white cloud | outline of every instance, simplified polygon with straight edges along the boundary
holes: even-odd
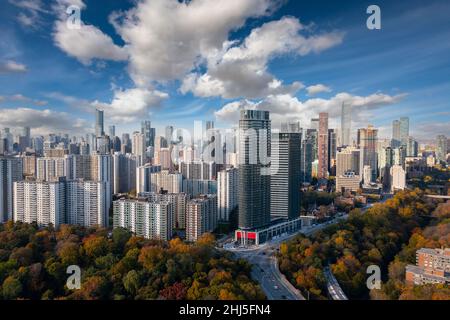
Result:
[[[343,33],[335,32],[307,36],[300,33],[307,33],[307,28],[300,23],[298,19],[291,17],[284,17],[279,20],[266,23],[260,27],[253,29],[248,37],[241,43],[226,42],[222,51],[208,57],[208,71],[204,74],[192,73],[184,79],[181,89],[182,94],[191,91],[196,95],[201,97],[218,96],[225,98],[260,98],[273,94],[292,94],[304,87],[302,83],[296,82],[289,85],[285,85],[268,72],[268,62],[274,58],[288,54],[296,56],[302,56],[312,53],[317,53],[342,43]]]
[[[82,23],[80,29],[68,28],[65,21],[58,21],[55,23],[53,35],[55,44],[58,47],[70,56],[74,57],[84,64],[89,65],[93,59],[103,59],[117,61],[125,61],[128,56],[126,48],[118,46],[114,43],[110,37],[94,26],[90,25],[86,25]]]
[[[9,73],[22,73],[27,71],[27,69],[26,65],[10,60],[7,61],[1,62],[0,63],[0,74]]]
[[[216,51],[220,51],[224,42],[228,39],[229,32],[238,29],[243,26],[246,20],[251,17],[260,17],[268,14],[281,2],[277,0],[242,0],[238,1],[222,0],[196,0],[183,2],[175,0],[144,0],[138,2],[134,8],[124,13],[115,13],[111,15],[110,20],[114,25],[118,33],[127,44],[130,55],[129,72],[136,83],[140,85],[147,84],[152,81],[165,81],[179,79],[183,77],[201,63],[207,57]]]
[[[44,24],[44,20],[42,16],[43,14],[47,14],[50,12],[46,9],[46,5],[40,0],[10,0],[8,2],[22,10],[16,17],[17,21],[26,29],[39,29]]]
[[[160,91],[138,88],[124,90],[118,89],[114,91],[114,97],[110,103],[95,101],[91,103],[92,107],[103,109],[107,118],[114,122],[131,122],[147,118],[152,108],[159,107],[160,103],[169,97],[168,94]]]
[[[318,84],[316,85],[308,86],[306,89],[308,93],[308,95],[315,95],[319,93],[325,92],[329,92],[333,91],[327,86],[322,84]]]
[[[308,127],[311,119],[317,117],[320,112],[328,112],[331,125],[337,124],[337,120],[340,116],[341,108],[343,102],[351,104],[355,108],[353,114],[353,122],[360,124],[367,125],[367,111],[369,113],[377,108],[388,105],[392,105],[400,101],[405,95],[403,94],[392,96],[380,93],[375,93],[368,96],[355,96],[345,92],[340,93],[329,99],[318,99],[320,98],[309,99],[303,102],[296,97],[289,95],[271,95],[263,100],[256,102],[247,101],[241,102],[231,102],[215,112],[216,120],[224,122],[236,122],[239,118],[239,109],[250,107],[250,108],[270,111],[272,120],[275,124],[287,120],[285,119],[301,121],[302,126]]]
[[[29,103],[38,106],[43,106],[47,104],[47,101],[35,99],[30,98],[25,96],[21,94],[14,94],[16,95],[6,96],[0,96],[0,102],[10,101],[15,102],[20,102]]]
[[[42,110],[38,110],[30,108],[13,108],[9,109],[0,109],[0,127],[22,127],[27,126],[31,128],[34,134],[43,134],[65,132],[67,133],[78,134],[85,131],[88,124],[85,120],[76,118],[71,114],[64,112],[58,112],[48,109]]]

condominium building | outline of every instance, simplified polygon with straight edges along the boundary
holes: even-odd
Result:
[[[185,179],[206,180],[215,180],[217,176],[217,166],[215,162],[197,161],[180,161],[180,171]]]
[[[195,197],[201,194],[217,194],[217,180],[208,180],[188,179],[184,179],[182,183],[182,192],[183,192],[187,193],[190,197]]]
[[[399,165],[395,165],[390,168],[390,174],[391,192],[393,192],[397,190],[402,190],[406,188],[406,172],[404,168]]]
[[[372,180],[376,180],[377,174],[377,159],[378,161],[377,151],[378,129],[376,129],[370,125],[366,128],[358,129],[358,133],[357,138],[358,147],[362,150],[363,154],[363,164],[371,167],[372,173]]]
[[[328,131],[328,113],[321,112],[319,115],[319,120],[318,143],[318,169],[317,176],[320,180],[320,178],[328,178],[328,160],[329,162],[328,155],[328,144],[329,140]]]
[[[352,147],[344,148],[337,152],[336,167],[336,191],[341,192],[339,191],[345,190],[356,191],[359,189],[363,174],[363,159],[361,150]]]
[[[189,198],[186,193],[168,193],[164,191],[159,193],[151,192],[146,192],[138,194],[138,198],[144,198],[152,202],[168,201],[172,204],[174,213],[173,222],[173,229],[185,229],[186,225],[186,210],[187,202]]]
[[[152,191],[152,184],[151,182],[152,174],[161,172],[161,165],[156,165],[146,164],[146,165],[138,167],[136,170],[136,190],[137,194],[145,192],[149,192]]]
[[[183,181],[181,173],[171,173],[165,169],[160,172],[150,174],[150,192],[158,192],[162,189],[170,193],[178,193],[183,192]]]
[[[63,180],[59,181],[22,181],[14,182],[14,221],[21,221],[27,223],[31,223],[35,222],[40,226],[47,226],[51,223],[56,229],[61,224],[65,222],[65,184]]]
[[[238,204],[238,168],[230,168],[225,170],[218,172],[217,186],[218,208],[218,217],[220,221],[229,221],[230,213],[237,208]]]
[[[271,180],[271,188],[270,186],[271,197],[270,201],[271,207],[271,216],[293,219],[299,216],[300,198],[300,183],[301,139],[301,133],[294,133],[278,132],[272,134]],[[323,154],[327,156],[327,152]]]
[[[199,237],[205,233],[209,232],[213,232],[217,226],[217,195],[203,195],[199,197],[191,200],[187,203],[186,218],[186,240],[192,242],[197,241]]]
[[[136,174],[137,156],[130,154],[124,154],[119,152],[115,152],[113,156],[113,194],[122,193],[127,193],[132,190],[136,189],[136,180],[137,182]]]
[[[129,230],[137,235],[150,239],[154,239],[167,241],[172,238],[173,230],[173,225],[174,209],[171,202],[162,200],[160,201],[150,201],[146,199],[140,199],[134,200],[122,199],[113,202],[113,224],[114,228],[122,227]]]

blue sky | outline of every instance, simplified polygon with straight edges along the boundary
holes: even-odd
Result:
[[[172,0],[111,1],[72,0],[40,1],[2,1],[0,12],[0,127],[30,126],[35,133],[62,132],[81,134],[92,130],[95,106],[104,109],[106,124],[115,124],[119,133],[137,131],[140,119],[149,118],[159,130],[168,124],[191,129],[194,120],[215,120],[218,126],[227,127],[235,124],[237,111],[244,107],[269,109],[272,113],[274,123],[288,119],[300,121],[303,127],[309,127],[309,119],[322,111],[330,112],[330,126],[338,126],[339,106],[345,100],[354,104],[353,128],[371,123],[380,128],[381,135],[389,137],[392,120],[404,116],[410,116],[411,134],[421,141],[433,140],[437,134],[450,135],[450,18],[450,3],[446,1],[303,1],[252,0],[231,1],[215,0],[192,0],[188,5]],[[381,30],[368,30],[366,26],[366,7],[376,3],[381,9]],[[65,10],[71,3],[81,8],[81,29],[73,30],[67,28]]]

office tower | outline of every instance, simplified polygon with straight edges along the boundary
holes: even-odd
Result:
[[[378,129],[376,129],[370,125],[366,128],[358,129],[357,140],[358,146],[363,152],[364,165],[370,165],[372,172],[372,180],[376,180],[377,172],[377,139]]]
[[[192,197],[197,197],[198,195],[205,194],[217,194],[217,180],[208,180],[188,179],[184,179],[182,185],[182,191]]]
[[[319,114],[319,120],[318,143],[318,173],[317,175],[319,179],[328,177],[328,113],[323,112]]]
[[[165,129],[165,137],[166,147],[169,147],[171,145],[172,141],[173,133],[174,129],[173,126],[166,126]]]
[[[141,199],[135,200],[121,199],[113,202],[113,224],[114,228],[122,227],[129,230],[139,236],[151,239],[168,241],[172,238],[173,228],[173,207],[171,203],[167,201],[150,201]]]
[[[350,146],[351,144],[351,119],[352,105],[348,103],[342,103],[341,110],[341,137],[340,142],[341,146]]]
[[[199,160],[195,161],[180,161],[180,171],[185,179],[209,180],[215,180],[217,176],[217,169],[218,167],[216,163],[211,161],[209,162]]]
[[[270,222],[270,169],[268,158],[271,154],[271,123],[268,111],[252,110],[241,110],[240,114],[239,129],[239,165],[238,169],[239,181],[238,193],[239,213],[239,228],[244,229],[252,229],[267,226]]]
[[[390,186],[390,169],[391,167],[394,163],[394,150],[390,147],[388,146],[381,149],[378,154],[379,177],[380,177],[382,183],[385,190]]]
[[[409,118],[407,117],[401,117],[400,120],[400,141],[402,146],[406,146],[409,135]]]
[[[406,150],[406,156],[409,157],[417,157],[418,155],[418,143],[413,137],[409,136],[407,139]]]
[[[436,139],[436,159],[438,163],[441,162],[445,162],[448,160],[446,159],[447,153],[447,148],[448,150],[447,143],[448,141],[446,136],[444,135],[438,135]]]
[[[40,226],[47,226],[51,223],[56,229],[61,224],[65,222],[65,184],[63,180],[50,182],[44,181],[19,181],[14,183],[14,221],[19,221],[27,223],[35,222]]]
[[[289,122],[285,122],[281,123],[281,132],[294,133],[301,133],[302,131],[302,129],[299,121],[287,121]]]
[[[395,165],[391,167],[390,172],[391,192],[393,192],[397,190],[402,190],[406,188],[406,173],[404,169],[401,165]]]
[[[230,221],[230,214],[237,208],[238,204],[238,168],[229,168],[218,172],[217,185],[218,209],[218,217],[220,221]]]
[[[174,213],[173,218],[173,229],[185,229],[186,225],[185,226],[186,220],[186,211],[187,201],[190,199],[186,193],[168,193],[164,191],[162,192],[151,192],[138,194],[139,198],[144,198],[148,201],[153,202],[157,202],[166,201],[172,204],[173,209]]]
[[[151,121],[147,120],[145,120],[141,122],[141,134],[145,135],[144,136],[145,144],[145,148],[152,147],[154,147],[155,132],[154,128],[151,127]]]
[[[115,125],[110,125],[109,128],[109,135],[110,139],[111,139],[116,136],[115,131]]]
[[[43,153],[43,145],[44,141],[42,137],[33,137],[32,140],[32,147],[37,155],[42,155]]]
[[[361,150],[351,147],[346,147],[337,152],[336,159],[336,191],[340,192],[343,190],[357,191],[360,185],[362,179],[363,171],[363,156]]]
[[[109,213],[111,202],[111,188],[110,183],[103,181],[86,181],[79,179],[81,180],[74,180],[66,181],[65,185],[66,187],[66,215],[68,224],[75,224],[87,227],[95,227],[93,226],[107,227],[109,223]]]
[[[179,193],[183,192],[183,181],[181,173],[171,173],[167,170],[163,170],[163,171],[155,173],[150,173],[150,185],[151,183],[150,192],[158,192],[162,189],[170,193]]]
[[[208,232],[212,232],[216,229],[217,225],[217,195],[203,195],[199,197],[191,200],[187,203],[186,218],[186,240],[192,242],[197,241],[200,236]]]
[[[392,136],[392,143],[391,147],[393,148],[397,148],[398,147],[401,145],[401,140],[400,125],[400,121],[398,120],[394,120],[392,126],[392,131],[393,129]]]
[[[299,214],[300,199],[299,195],[300,191],[300,185],[301,137],[300,133],[277,133],[272,133],[272,147],[271,170],[271,188],[270,186],[271,197],[270,201],[271,207],[271,215],[277,217],[281,217],[290,219],[297,218]]]
[[[114,172],[113,177],[113,194],[122,193],[127,193],[131,191],[136,189],[136,168],[137,160],[135,155],[129,154],[123,154],[119,152],[115,152],[113,156],[113,168]]]
[[[98,137],[103,136],[104,134],[104,111],[102,110],[96,109],[95,112],[96,117],[95,128],[95,136]]]
[[[143,165],[147,162],[146,155],[145,139],[144,134],[138,132],[134,132],[132,138],[132,153],[137,156],[137,162],[138,166],[142,166]]]
[[[113,151],[114,152],[121,152],[121,141],[119,137],[116,136],[112,138],[111,143],[111,148]],[[124,154],[126,154],[125,152]]]
[[[151,174],[161,172],[161,165],[156,165],[146,164],[146,165],[138,167],[137,166],[136,173],[136,193],[139,194],[144,192],[148,192],[152,191],[151,176],[152,178]],[[160,190],[155,190],[158,191]]]
[[[23,179],[23,165],[22,158],[16,157],[3,157],[3,155],[0,159],[0,223],[2,223],[13,219],[13,205],[14,201],[13,184],[14,182],[19,181]]]
[[[337,142],[337,134],[335,129],[329,129],[328,132],[328,171],[330,175],[335,176],[336,166],[335,161],[336,163]]]

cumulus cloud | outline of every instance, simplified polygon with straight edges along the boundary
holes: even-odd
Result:
[[[169,97],[168,94],[160,91],[140,88],[134,88],[125,90],[120,89],[114,90],[114,97],[110,103],[95,101],[90,104],[94,107],[105,111],[105,115],[112,121],[123,122],[129,122],[136,121],[140,119],[147,118],[152,108],[158,107],[160,103]]]
[[[38,110],[30,108],[12,108],[10,109],[0,109],[0,127],[22,127],[27,126],[31,128],[34,134],[40,134],[44,135],[49,133],[64,132],[75,134],[79,134],[81,132],[85,132],[87,123],[84,119],[76,118],[71,114],[64,112],[58,112],[48,109],[42,110]]]
[[[44,21],[42,14],[47,14],[50,12],[46,8],[45,4],[40,0],[9,0],[9,3],[23,10],[16,16],[17,22],[25,28],[30,29],[39,29],[43,25]]]
[[[216,120],[224,122],[236,122],[239,117],[239,110],[245,108],[265,110],[270,111],[272,120],[275,124],[284,121],[287,119],[300,121],[303,126],[308,127],[311,119],[316,117],[321,112],[328,112],[331,120],[335,122],[340,115],[342,103],[351,104],[354,109],[353,121],[356,123],[368,122],[364,119],[368,112],[372,111],[380,107],[394,104],[402,100],[405,95],[403,94],[392,96],[386,94],[376,93],[366,96],[357,96],[345,93],[340,93],[329,99],[323,99],[319,98],[309,99],[303,102],[296,97],[289,95],[271,95],[263,100],[255,102],[244,100],[244,102],[231,102],[215,112]]]
[[[27,69],[26,65],[10,60],[9,60],[2,62],[0,60],[0,74],[13,73],[22,73],[27,71]]]
[[[165,81],[179,79],[183,77],[201,63],[204,58],[222,49],[223,44],[228,38],[230,31],[236,30],[243,26],[246,20],[251,17],[260,17],[268,14],[279,5],[280,1],[276,0],[242,0],[238,1],[220,0],[198,0],[188,1],[166,0],[144,0],[137,3],[136,7],[126,12],[112,14],[110,18],[118,33],[126,43],[130,53],[129,68],[130,73],[135,82],[142,85],[152,81]]]
[[[315,85],[309,86],[306,88],[308,95],[315,95],[319,93],[325,92],[329,92],[333,91],[327,86],[322,84],[319,84]]]
[[[265,23],[261,27],[253,29],[248,37],[242,43],[228,42],[224,44],[229,46],[221,54],[209,55],[208,60],[208,71],[204,74],[192,73],[185,78],[181,87],[181,92],[185,93],[191,91],[196,95],[201,97],[218,96],[225,98],[237,98],[241,97],[252,98],[259,98],[269,95],[292,94],[304,87],[302,83],[296,82],[286,86],[267,71],[269,61],[279,56],[290,54],[297,56],[302,56],[312,53],[318,53],[341,43],[344,35],[340,32],[333,32],[316,35],[307,35],[302,33],[308,33],[307,28],[297,19],[293,17],[283,17],[282,19]]]

